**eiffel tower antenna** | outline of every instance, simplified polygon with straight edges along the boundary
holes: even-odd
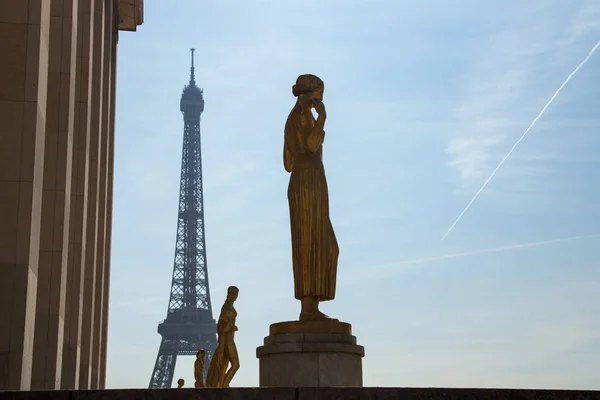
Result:
[[[191,59],[190,78],[190,85],[195,85],[195,75],[194,60],[194,56],[195,48],[192,48],[190,49],[191,53]]]

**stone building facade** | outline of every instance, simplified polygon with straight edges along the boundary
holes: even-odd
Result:
[[[118,34],[120,30],[134,31],[143,21],[143,0],[0,0],[0,390],[59,389],[84,389],[103,388],[105,384],[113,183],[115,92]]]

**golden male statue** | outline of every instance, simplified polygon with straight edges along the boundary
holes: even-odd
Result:
[[[194,388],[201,388],[205,387],[204,382],[204,375],[205,355],[205,351],[201,349],[202,350],[198,350],[194,364],[194,373],[195,381]]]
[[[308,74],[299,76],[291,91],[297,100],[288,117],[285,125],[284,148],[284,168],[291,173],[288,189],[291,229],[295,297],[301,301],[300,321],[331,320],[331,318],[319,311],[319,302],[331,300],[335,298],[337,265],[339,253],[339,248],[329,216],[328,188],[322,158],[322,146],[325,134],[324,128],[326,112],[323,102],[324,82],[316,76]],[[315,121],[312,109],[319,115]]]
[[[239,328],[235,325],[237,314],[233,304],[237,299],[239,290],[236,286],[230,286],[227,291],[227,296],[224,304],[222,307],[219,319],[217,324],[218,344],[208,369],[206,384],[207,387],[228,387],[232,379],[240,366],[237,350],[234,340],[234,334]],[[229,370],[226,368],[231,364]]]

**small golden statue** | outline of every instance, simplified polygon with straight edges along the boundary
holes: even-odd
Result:
[[[239,328],[235,325],[237,314],[233,304],[238,297],[239,289],[234,286],[230,286],[227,291],[227,296],[221,311],[217,326],[218,344],[209,366],[206,383],[206,387],[229,387],[230,382],[240,366],[237,350],[234,340],[234,334]],[[228,364],[232,365],[227,371]]]
[[[205,387],[204,382],[204,374],[205,354],[204,350],[200,349],[197,353],[196,359],[194,365],[194,373],[195,381],[194,388],[201,388]]]
[[[297,100],[286,121],[284,132],[284,168],[291,173],[288,189],[288,196],[290,215],[295,298],[301,301],[300,321],[334,320],[319,311],[319,302],[331,300],[335,297],[337,267],[339,252],[339,248],[329,216],[328,188],[322,158],[322,146],[325,134],[324,128],[326,113],[323,102],[324,82],[315,75],[306,74],[298,77],[292,91]],[[316,121],[311,111],[313,108],[318,115]]]
[[[185,382],[184,379],[180,378],[177,382],[178,386],[177,387],[178,389],[182,388]]]

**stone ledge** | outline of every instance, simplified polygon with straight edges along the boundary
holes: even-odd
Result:
[[[328,342],[345,343],[354,345],[358,344],[355,336],[344,334],[318,333],[288,333],[286,334],[280,334],[264,337],[264,345],[268,345],[276,343],[296,343],[301,342],[305,343],[312,342]]]
[[[600,391],[585,391],[522,389],[465,389],[443,388],[335,388],[322,387],[318,388],[299,388],[296,400],[399,400],[498,400],[600,400]]]
[[[351,354],[364,357],[365,353],[364,347],[360,345],[354,345],[345,343],[325,342],[318,343],[311,342],[307,343],[275,343],[268,345],[258,347],[256,352],[258,359],[272,354],[293,353],[328,353]]]
[[[441,399],[446,400],[581,400],[600,400],[600,391],[559,390],[517,389],[460,389],[438,388],[348,388],[322,387],[320,388],[239,388],[217,389],[123,389],[79,391],[46,391],[0,392],[0,400],[106,400],[110,399],[125,400],[234,400],[419,400]]]
[[[258,359],[272,354],[293,353],[338,353],[353,354],[364,358],[365,352],[364,347],[356,344],[356,337],[351,335],[324,333],[288,333],[269,336],[264,338],[264,345],[257,348],[256,353]]]
[[[327,320],[325,321],[288,321],[271,324],[269,328],[269,335],[272,336],[281,334],[300,333],[313,333],[311,334],[322,333],[352,335],[352,326],[348,323],[335,320]]]
[[[0,392],[0,400],[139,400],[238,400],[296,400],[298,391],[294,388],[230,388],[224,389],[208,388],[202,389],[184,388],[182,389],[123,389],[67,391],[60,390],[54,391],[26,391]]]

